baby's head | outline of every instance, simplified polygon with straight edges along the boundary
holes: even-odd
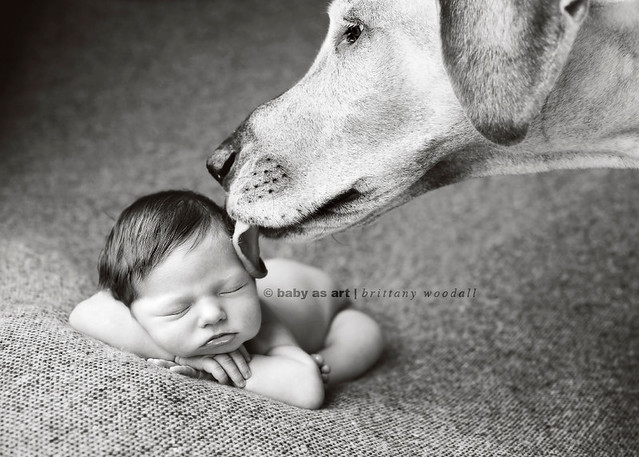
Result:
[[[113,296],[128,306],[138,297],[135,284],[145,278],[151,270],[158,266],[174,249],[188,242],[194,245],[199,244],[205,236],[215,233],[223,234],[228,237],[232,237],[234,224],[225,211],[205,196],[191,191],[169,190],[141,197],[123,211],[109,234],[104,248],[100,254],[98,265],[100,287],[111,291]]]
[[[99,283],[102,288],[109,289],[115,298],[130,306],[132,314],[159,346],[174,354],[185,357],[230,352],[249,339],[253,338],[259,329],[261,316],[254,278],[249,274],[235,252],[232,241],[233,223],[223,210],[208,198],[190,191],[166,191],[141,198],[124,210],[109,235],[99,260]]]

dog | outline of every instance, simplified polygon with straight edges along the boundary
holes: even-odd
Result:
[[[639,166],[639,1],[533,0],[334,0],[329,7],[330,27],[316,59],[304,77],[284,94],[258,107],[207,159],[208,170],[227,191],[227,210],[233,218],[258,226],[262,235],[292,239],[314,239],[356,225],[363,224],[425,192],[466,179],[494,175],[532,173],[558,169]]]

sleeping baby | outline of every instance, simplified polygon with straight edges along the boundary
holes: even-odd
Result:
[[[107,238],[99,259],[99,292],[76,306],[69,317],[70,324],[77,330],[118,348],[129,351],[175,371],[192,376],[203,373],[221,383],[234,385],[294,406],[316,409],[323,403],[325,386],[355,379],[368,370],[381,356],[383,343],[379,325],[367,315],[352,308],[345,298],[331,296],[336,284],[322,270],[290,260],[275,259],[264,262],[259,258],[258,230],[240,222],[234,224],[224,211],[208,198],[190,191],[165,191],[140,198],[123,211]],[[329,292],[292,298],[272,296],[268,291],[277,290],[312,290]]]

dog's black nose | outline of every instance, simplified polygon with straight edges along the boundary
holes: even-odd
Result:
[[[239,152],[236,147],[235,135],[232,135],[215,149],[207,161],[207,168],[210,174],[224,187],[224,180],[229,174],[236,160],[237,154]]]

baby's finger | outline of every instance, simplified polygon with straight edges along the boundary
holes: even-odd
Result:
[[[203,357],[191,357],[187,358],[176,356],[174,361],[179,365],[189,366],[198,370],[204,370],[203,361],[207,358]]]
[[[251,361],[251,356],[243,344],[238,348],[238,350],[242,355],[247,363]]]
[[[247,362],[244,357],[242,353],[238,350],[232,352],[228,354],[233,360],[245,380],[250,378],[251,372]]]
[[[168,360],[162,359],[148,358],[147,361],[157,366],[164,368],[168,368],[175,367],[176,363],[173,362]]]
[[[201,359],[202,369],[211,375],[218,383],[228,385],[229,381],[226,371],[222,367],[216,360],[212,358],[207,357]]]
[[[170,368],[168,369],[171,371],[188,377],[195,378],[197,379],[201,377],[201,373],[200,371],[188,366],[178,365],[177,365]]]
[[[245,381],[243,376],[235,362],[233,358],[228,354],[220,354],[214,356],[215,361],[217,361],[221,366],[230,379],[232,380],[234,385],[238,387],[245,387]]]

